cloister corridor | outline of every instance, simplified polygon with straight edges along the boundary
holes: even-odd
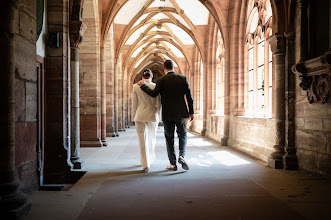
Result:
[[[211,140],[192,133],[188,134],[187,159],[191,169],[187,171],[180,168],[176,171],[167,171],[168,160],[162,126],[158,128],[156,150],[156,158],[148,173],[143,173],[139,160],[139,148],[135,128],[131,127],[118,138],[107,138],[112,147],[94,148],[83,148],[81,153],[86,173],[76,184],[61,191],[39,191],[31,197],[32,205],[31,213],[24,220],[37,220],[41,219],[56,220],[89,219],[93,220],[106,219],[118,220],[137,219],[177,219],[188,220],[251,219],[330,219],[331,215],[328,209],[331,204],[331,197],[330,180],[302,172],[294,171],[276,170],[269,167],[265,163],[243,154],[231,148],[223,146]]]
[[[199,219],[264,219],[331,219],[331,0],[23,0],[5,0],[0,4],[0,140],[0,220],[103,219],[178,219],[182,220]],[[162,125],[158,128],[156,149],[157,157],[148,173],[143,173],[140,166],[138,141],[135,126],[143,120],[135,118],[136,94],[143,90],[152,96],[160,95],[161,107],[148,96],[151,114],[167,125],[167,118],[186,124],[186,118],[195,119],[187,126],[190,133],[185,159],[189,163],[190,170],[167,171],[168,161]],[[147,70],[154,79],[143,79],[155,83],[155,90],[151,91],[144,85],[137,86]],[[164,81],[174,75],[184,83],[177,84],[176,80]],[[160,118],[154,112],[154,107],[162,112]],[[173,63],[170,68],[165,68],[169,62]],[[150,116],[144,108],[143,113]]]

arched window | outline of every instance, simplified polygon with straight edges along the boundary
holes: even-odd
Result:
[[[248,84],[246,93],[248,97],[246,108],[246,115],[256,117],[271,117],[272,101],[272,55],[269,44],[265,39],[272,34],[272,13],[270,0],[252,0],[252,7],[251,5],[246,31],[248,56],[247,75]]]
[[[216,68],[217,73],[216,77],[217,85],[216,92],[217,90],[217,114],[224,115],[224,92],[225,66],[225,52],[223,39],[220,31],[218,29],[217,43],[218,43],[216,55],[217,70]]]

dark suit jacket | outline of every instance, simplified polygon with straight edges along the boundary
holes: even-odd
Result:
[[[141,86],[141,89],[151,96],[155,97],[159,94],[161,95],[162,111],[162,120],[165,121],[173,119],[189,118],[189,115],[194,114],[193,100],[189,84],[186,77],[178,74],[174,72],[168,72],[166,75],[158,79],[156,83],[156,87],[152,90],[145,84]],[[188,106],[186,105],[185,96],[187,101]]]

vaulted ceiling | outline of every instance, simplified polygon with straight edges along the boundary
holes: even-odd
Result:
[[[103,35],[113,28],[115,39],[115,59],[120,57],[128,72],[133,72],[138,73],[145,68],[157,69],[162,71],[163,61],[166,59],[172,59],[179,71],[187,71],[193,64],[193,55],[196,47],[200,53],[203,52],[207,27],[211,19],[215,22],[209,10],[198,0],[126,0],[111,1],[103,0],[102,4]],[[187,69],[181,70],[181,66]]]

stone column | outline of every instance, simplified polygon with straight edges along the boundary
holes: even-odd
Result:
[[[107,146],[108,144],[106,138],[106,77],[105,58],[105,48],[103,47],[101,47],[100,52],[100,62],[101,68],[100,66],[101,72],[101,140],[103,144],[103,146]]]
[[[285,143],[285,38],[283,35],[275,34],[267,39],[271,47],[271,50],[273,54],[273,70],[274,75],[273,92],[273,112],[272,116],[275,122],[275,128],[276,136],[275,145],[273,146],[274,150],[268,158],[268,165],[273,168],[278,169],[283,168],[283,159]]]
[[[1,129],[0,135],[2,143],[0,149],[0,209],[1,217],[5,219],[22,219],[27,214],[31,207],[31,205],[28,201],[26,196],[20,189],[20,183],[15,164],[15,44],[15,32],[18,19],[18,11],[19,1],[14,0],[3,1],[0,10],[0,16],[1,20],[0,29],[0,46],[1,50],[0,55],[0,72],[1,76],[0,85],[1,90],[0,97],[1,106],[0,131]]]
[[[105,67],[107,74],[107,78],[106,76],[107,82],[106,90],[107,96],[106,118],[106,129],[107,137],[114,137],[116,136],[115,132],[114,115],[114,66],[114,50],[112,30],[109,30],[106,41],[105,42]]]
[[[70,21],[70,36],[71,58],[70,67],[71,71],[70,75],[71,81],[71,154],[70,159],[73,165],[73,169],[81,169],[83,163],[80,157],[80,117],[79,94],[79,46],[82,41],[82,37],[87,27],[83,22],[79,21]]]
[[[331,0],[330,0],[329,7],[329,51],[331,51],[331,27],[330,29],[331,25]]]
[[[50,34],[53,34],[54,38],[58,44],[47,44],[46,52],[47,52],[45,83],[45,144],[44,183],[47,184],[67,183],[72,181],[72,175],[71,170],[73,166],[70,160],[70,132],[69,127],[70,121],[69,96],[70,80],[69,75],[70,63],[69,56],[70,52],[69,27],[69,2],[61,0],[47,0],[48,29]]]
[[[308,54],[308,23],[307,19],[308,19],[307,11],[308,5],[307,0],[297,0],[297,4],[299,5],[299,12],[300,22],[299,26],[300,30],[300,58],[299,62],[303,62],[303,61],[307,60]]]
[[[119,104],[119,100],[118,83],[119,85],[118,78],[118,69],[117,65],[119,65],[115,63],[114,74],[114,128],[115,136],[117,137],[119,136],[118,131],[119,131],[118,122],[119,116],[118,118]],[[117,59],[115,58],[115,60],[119,60]]]
[[[294,65],[294,32],[289,33],[285,33],[286,41],[286,46],[285,69],[285,95],[286,105],[285,112],[286,110],[285,131],[285,149],[286,153],[283,156],[283,168],[289,170],[296,170],[298,167],[298,160],[296,155],[295,140],[295,110],[296,84],[295,75],[290,68]]]

